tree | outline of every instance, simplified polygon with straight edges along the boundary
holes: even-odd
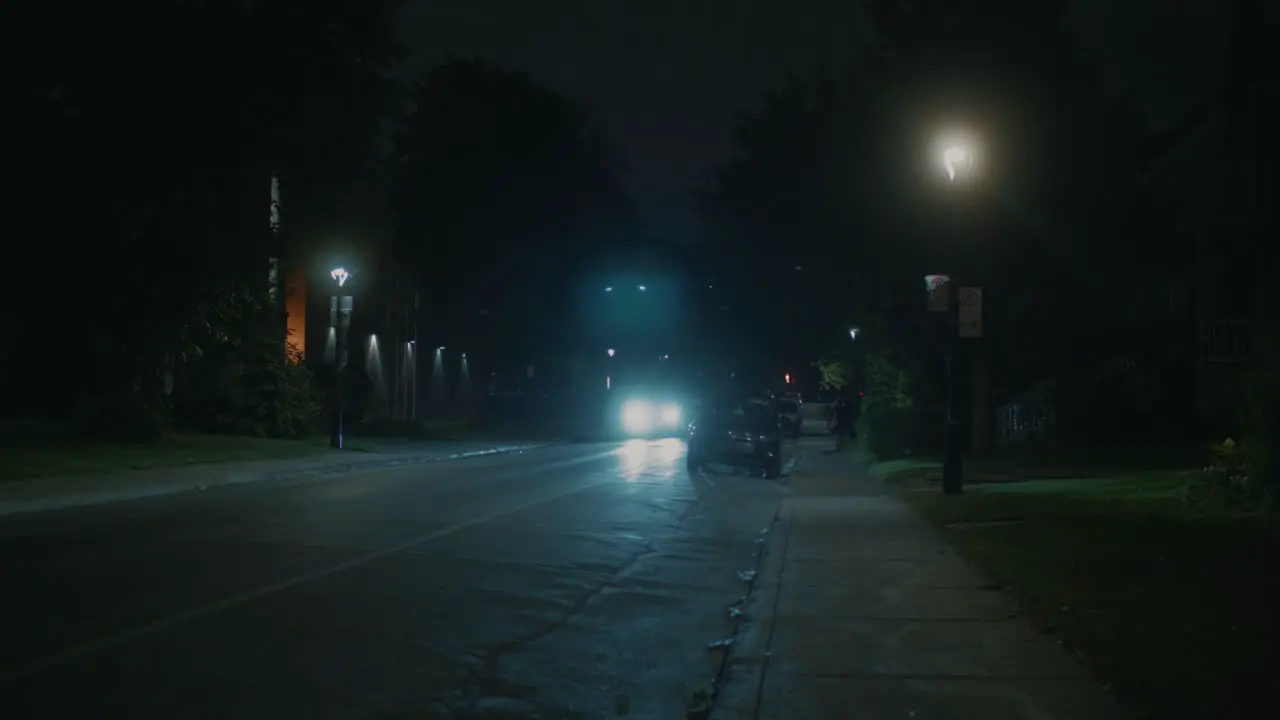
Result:
[[[739,286],[769,290],[743,299],[744,316],[772,318],[774,325],[788,329],[761,344],[802,346],[797,336],[837,337],[848,323],[861,325],[867,350],[893,359],[895,369],[916,371],[917,400],[927,405],[941,388],[927,368],[941,364],[937,332],[923,312],[922,275],[946,271],[987,288],[993,332],[987,341],[998,359],[995,381],[1014,394],[1052,374],[1097,368],[1097,355],[1131,357],[1139,346],[1134,329],[1150,323],[1161,284],[1141,270],[1145,236],[1162,223],[1155,212],[1159,201],[1133,192],[1143,159],[1134,151],[1136,132],[1132,122],[1120,122],[1093,89],[1093,79],[1073,65],[1057,4],[1015,4],[996,0],[960,5],[930,1],[907,4],[889,1],[875,5],[879,44],[860,50],[848,70],[821,70],[811,79],[794,78],[738,120],[735,157],[716,171],[702,200],[713,243],[759,259]],[[937,181],[925,153],[932,123],[953,113],[979,123],[988,139],[987,163],[999,173],[961,193]],[[812,356],[826,351],[824,339],[804,349]],[[803,266],[799,277],[785,269]]]
[[[831,358],[821,361],[816,361],[812,364],[820,372],[820,385],[823,390],[839,393],[848,388],[853,378],[853,370],[848,361],[840,358]]]
[[[397,2],[263,0],[255,3],[187,3],[146,0],[124,6],[111,6],[31,25],[49,32],[39,44],[46,54],[26,70],[21,117],[29,144],[41,150],[16,168],[36,191],[24,206],[33,227],[17,263],[19,291],[43,298],[38,312],[29,314],[16,334],[28,352],[18,353],[13,405],[66,416],[79,409],[102,419],[101,428],[126,424],[111,420],[132,405],[148,409],[139,420],[165,415],[163,372],[212,301],[243,281],[265,290],[267,256],[281,253],[270,245],[266,220],[267,182],[274,171],[291,185],[290,224],[300,233],[329,223],[325,214],[372,158],[389,85],[385,74],[394,57],[391,20]]]
[[[463,339],[479,355],[527,358],[545,350],[573,345],[582,329],[576,322],[579,278],[596,269],[600,261],[637,242],[638,214],[610,170],[602,131],[580,107],[524,75],[496,67],[480,60],[454,60],[430,70],[418,80],[413,95],[415,107],[396,137],[393,203],[398,222],[397,241],[403,255],[423,270],[433,336]],[[486,320],[483,336],[475,335],[481,316]]]

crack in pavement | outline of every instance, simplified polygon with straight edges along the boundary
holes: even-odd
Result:
[[[560,617],[533,631],[494,646],[484,652],[485,656],[496,660],[524,646],[550,635],[566,625],[576,617],[597,597],[606,590],[615,586],[618,579],[642,559],[655,553],[656,549],[652,543],[646,542],[644,547],[629,558],[601,582],[580,596]]]
[[[653,541],[633,535],[623,535],[629,539],[641,541],[642,547],[623,562],[598,584],[579,597],[560,617],[533,631],[472,654],[482,658],[487,671],[481,682],[487,685],[506,682],[501,679],[500,664],[502,657],[555,633],[580,616],[591,603],[606,591],[617,586],[619,580],[643,559],[657,553],[658,549]],[[691,530],[681,527],[686,519],[707,501],[707,496],[698,496],[690,500],[676,499],[675,501],[687,503],[671,526],[685,534],[693,534]],[[471,696],[465,704],[448,703],[450,710],[458,717],[465,717],[477,711],[483,697]],[[575,717],[576,713],[563,709],[553,710],[549,711],[562,713],[556,717]]]

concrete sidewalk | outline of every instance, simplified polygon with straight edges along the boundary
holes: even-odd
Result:
[[[528,450],[548,443],[507,443],[456,441],[441,441],[410,445],[392,452],[374,453],[351,451],[326,453],[312,457],[254,461],[212,463],[94,475],[40,478],[0,482],[0,516],[84,506],[167,495],[243,483],[290,480],[316,476],[395,467]]]
[[[948,546],[941,534],[917,516],[887,488],[853,465],[851,454],[818,453],[810,453],[792,478],[793,495],[783,502],[755,588],[746,608],[747,624],[740,633],[713,719],[774,718],[1041,720],[1099,720],[1125,717],[1121,707],[1063,648],[1031,627],[1006,594],[990,586]]]

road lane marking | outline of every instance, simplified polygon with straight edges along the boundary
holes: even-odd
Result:
[[[394,545],[342,562],[279,581],[159,620],[132,627],[71,648],[54,653],[24,666],[3,669],[0,673],[0,682],[10,682],[31,676],[76,660],[199,620],[205,619],[284,591],[366,565],[417,546],[506,516],[590,490],[601,485],[618,482],[617,474],[609,472],[602,478],[573,489],[415,536]],[[610,452],[539,466],[541,470],[589,462],[614,455]],[[527,474],[527,471],[508,475],[505,480]]]

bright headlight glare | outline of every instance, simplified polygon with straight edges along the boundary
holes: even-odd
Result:
[[[633,400],[624,404],[622,410],[622,423],[625,430],[634,433],[644,432],[650,429],[652,425],[652,409],[648,403],[640,400]]]
[[[664,407],[662,411],[662,422],[666,425],[675,425],[680,422],[682,415],[680,407],[673,404]]]

